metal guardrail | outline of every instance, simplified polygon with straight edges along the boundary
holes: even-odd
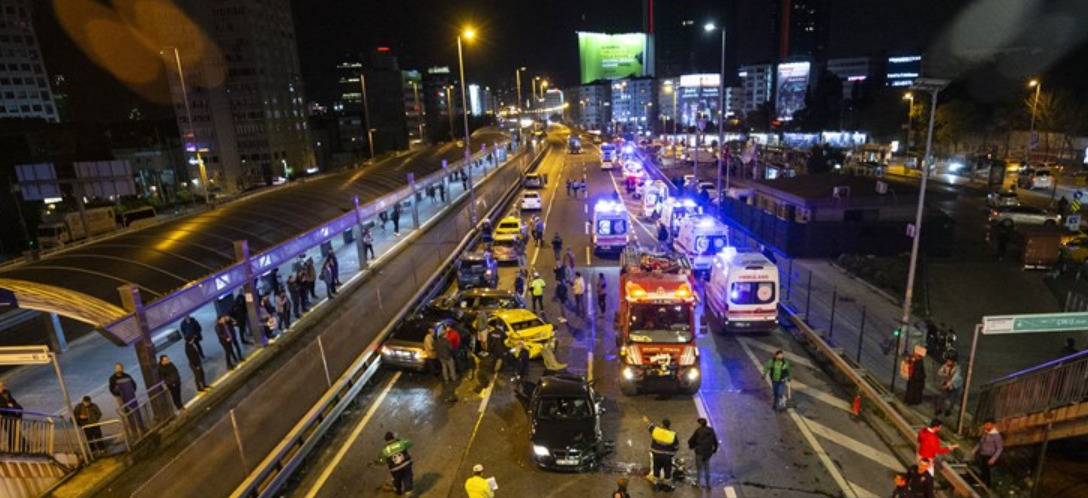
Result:
[[[60,420],[56,417],[19,410],[0,409],[0,454],[52,456],[55,450],[56,427]]]
[[[974,416],[977,421],[992,418],[998,420],[1041,413],[1075,403],[1088,401],[1088,350],[1053,361],[991,381],[981,387]]]
[[[397,323],[419,304],[422,299],[432,293],[435,280],[446,275],[459,254],[479,236],[475,228],[458,244],[443,264],[428,277],[430,284],[420,287],[408,302],[366,348],[353,364],[333,385],[319,401],[279,444],[256,468],[232,494],[232,498],[272,496],[282,487],[310,452],[358,394],[380,366],[379,347]],[[520,187],[520,182],[512,185],[502,199],[490,207],[489,216],[509,204]],[[522,174],[534,169],[545,156],[550,147],[545,145]]]
[[[126,444],[137,445],[145,438],[174,419],[175,413],[169,391],[162,381],[147,389],[148,397],[144,399],[137,399],[137,403],[125,405],[118,408],[117,412],[125,434]]]

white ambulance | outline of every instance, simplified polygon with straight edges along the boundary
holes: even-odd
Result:
[[[680,224],[679,230],[674,242],[674,249],[684,255],[689,261],[696,274],[705,277],[709,271],[715,256],[729,246],[729,228],[723,223],[711,215],[699,214],[686,216]]]
[[[595,204],[593,214],[593,230],[592,239],[594,250],[597,254],[622,252],[627,245],[629,236],[629,215],[623,203],[601,200]]]
[[[760,252],[737,252],[736,247],[728,247],[714,257],[709,280],[705,289],[706,316],[711,330],[726,332],[771,332],[777,324],[779,293],[779,274],[776,265]]]
[[[644,182],[642,189],[642,217],[649,219],[653,219],[660,216],[665,202],[669,197],[669,189],[663,180],[655,180],[652,182]]]

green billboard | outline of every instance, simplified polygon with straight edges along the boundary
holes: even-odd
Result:
[[[647,37],[644,33],[612,34],[578,32],[581,75],[582,85],[600,79],[617,79],[642,76],[648,73],[645,69],[647,61]]]

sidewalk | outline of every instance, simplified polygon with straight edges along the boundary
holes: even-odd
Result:
[[[121,363],[138,384],[141,400],[146,396],[134,348],[118,347],[98,333],[91,333],[69,344],[69,351],[57,356],[61,372],[74,405],[86,394],[102,409],[104,420],[117,418],[117,403],[108,390],[108,380],[116,363]],[[62,393],[51,365],[19,367],[0,376],[0,380],[26,410],[58,414],[67,414]],[[214,324],[217,314],[213,303],[209,303],[192,314],[202,326],[205,377],[212,389],[233,373],[226,368],[224,351],[216,339]],[[401,235],[395,237],[391,221],[384,228],[378,218],[372,219],[375,256],[382,258],[413,228],[411,208],[404,208],[401,217]],[[196,392],[192,373],[185,355],[183,342],[177,341],[157,351],[159,355],[168,355],[180,372],[182,379],[182,398],[189,407],[204,394]],[[340,280],[345,283],[360,272],[359,258],[353,242],[345,244],[341,236],[330,240],[338,259]],[[466,193],[459,181],[449,181],[445,204],[437,195],[433,201],[424,195],[418,206],[421,225]],[[323,283],[317,282],[315,290],[318,297],[310,302],[310,311],[328,302]],[[318,246],[305,252],[319,268],[323,260]],[[246,359],[262,352],[264,348],[248,345],[242,347]],[[286,277],[292,270],[290,263],[279,267],[282,282],[286,283]],[[301,317],[293,317],[291,329],[281,333],[291,333]],[[476,182],[482,181],[486,176],[477,168]],[[492,172],[494,165],[489,165],[482,170]],[[165,329],[177,329],[176,323]]]

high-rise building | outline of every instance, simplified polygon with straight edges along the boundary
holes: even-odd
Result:
[[[657,115],[657,110],[654,106],[656,99],[656,80],[650,77],[638,77],[611,81],[611,120],[616,126],[615,131],[633,132],[647,130],[653,125]]]
[[[842,82],[844,100],[852,100],[854,95],[859,95],[861,85],[867,80],[876,76],[878,69],[877,61],[869,57],[853,57],[827,60],[826,71],[836,75]]]
[[[233,192],[255,185],[272,183],[275,178],[299,173],[315,165],[289,0],[222,0],[215,2],[181,0],[177,3],[209,36],[219,51],[201,45],[203,38],[193,31],[193,24],[176,18],[169,10],[159,9],[150,21],[156,23],[155,29],[178,41],[177,47],[163,47],[163,61],[168,73],[179,128],[192,164],[200,151],[210,179],[222,190]],[[177,73],[178,59],[183,69],[183,76]]]
[[[829,0],[779,0],[779,9],[777,13],[777,37],[776,41],[778,62],[782,62],[799,57],[821,60],[825,57],[829,42],[830,7]]]
[[[53,122],[59,121],[48,74],[45,68],[35,31],[31,22],[32,0],[0,0],[0,118],[40,118]]]
[[[549,114],[562,114],[562,107],[564,104],[564,94],[561,90],[550,88],[546,90],[544,97],[544,102],[543,104],[544,108],[549,110]]]
[[[423,138],[425,134],[425,118],[426,110],[424,104],[425,95],[422,86],[422,78],[420,72],[415,70],[406,70],[402,72],[403,80],[405,111],[405,115],[407,122],[409,138],[414,140]]]
[[[455,81],[449,67],[445,66],[429,67],[422,76],[422,90],[421,97],[423,106],[426,110],[425,123],[429,138],[436,140],[447,140],[450,135],[450,122],[458,117],[460,97],[457,88],[451,89]]]
[[[757,110],[760,105],[771,101],[772,95],[773,70],[770,64],[758,64],[739,67],[738,76],[741,82],[742,103],[741,108],[743,115]]]
[[[585,129],[592,130],[601,130],[605,128],[611,119],[611,85],[606,82],[595,82],[588,84],[574,87],[569,90],[571,94],[570,103],[575,122]]]

